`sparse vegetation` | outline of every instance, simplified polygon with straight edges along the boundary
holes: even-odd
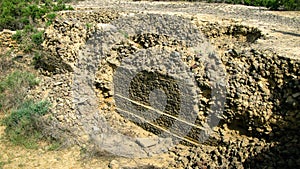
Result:
[[[268,8],[272,10],[300,10],[300,0],[206,0],[206,2],[213,3],[224,3],[237,4],[241,4],[251,6],[263,6]],[[185,1],[196,2],[202,0],[183,0]],[[155,0],[158,1],[164,1],[162,0]],[[176,1],[178,0],[173,0]]]
[[[6,127],[5,132],[9,140],[13,143],[17,145],[21,145],[26,147],[27,148],[36,148],[38,145],[38,141],[42,139],[43,136],[40,129],[39,130],[38,122],[39,118],[47,113],[50,104],[46,101],[41,101],[36,103],[31,100],[30,100],[23,102],[17,109],[11,112],[9,116],[3,119],[3,123]]]
[[[68,6],[66,6],[65,2],[67,1],[63,0],[58,0],[56,4],[55,2],[54,4],[52,0],[2,0],[0,3],[0,30],[5,29],[19,30],[24,28],[27,25],[36,25],[41,18],[46,14],[52,12],[54,12],[64,10],[69,10],[73,9],[72,7]]]
[[[0,169],[2,169],[5,163],[5,162],[0,161]]]
[[[46,26],[50,26],[55,18],[56,18],[57,15],[54,13],[50,13],[46,15],[47,22],[46,20]]]
[[[22,71],[18,67],[12,66],[17,69],[10,68],[8,63],[14,65],[15,63],[9,54],[7,55],[1,55],[1,60],[6,61],[0,64],[0,68],[4,70],[0,74],[0,112],[6,114],[6,117],[0,122],[7,127],[5,131],[8,140],[17,145],[21,145],[27,148],[35,148],[38,146],[37,142],[43,138],[42,130],[38,124],[42,116],[46,114],[50,105],[47,101],[43,101],[35,102],[26,98],[27,92],[29,90],[35,86],[38,85],[39,81],[34,74],[26,71]],[[72,10],[72,8],[64,4],[70,0],[59,0],[55,2],[51,0],[2,0],[0,3],[0,30],[6,29],[17,30],[16,34],[14,34],[12,38],[17,41],[20,50],[26,53],[38,53],[42,49],[41,45],[43,41],[43,29],[38,29],[38,26],[42,28],[51,25],[56,16],[55,12],[63,10]],[[49,150],[54,150],[60,147],[60,143],[55,141],[50,144]],[[47,138],[47,141],[54,141]],[[36,56],[31,59],[34,61]]]
[[[87,30],[88,29],[90,29],[93,25],[90,23],[86,23]]]
[[[48,147],[47,150],[50,151],[55,151],[61,148],[62,147],[62,143],[58,141],[53,141],[53,139],[51,143]]]
[[[238,4],[242,4],[252,6],[263,6],[271,9],[272,10],[277,10],[281,9],[286,10],[300,10],[300,1],[298,0],[226,0],[225,2],[229,3]]]
[[[5,112],[17,107],[24,102],[27,90],[33,87],[38,84],[38,80],[32,73],[26,72],[22,72],[17,70],[9,74],[0,81],[0,111]]]
[[[43,41],[43,31],[36,28],[37,26],[42,27],[51,25],[56,16],[54,12],[64,10],[68,10],[73,8],[65,5],[66,0],[60,0],[56,3],[50,0],[36,0],[32,1],[28,0],[14,0],[10,1],[8,0],[4,0],[1,4],[0,17],[1,15],[0,24],[0,30],[4,29],[8,29],[17,30],[17,33],[13,37],[19,44],[20,49],[26,53],[31,52],[35,50],[41,50],[41,45]],[[45,15],[45,21],[44,25],[39,23],[40,19]]]
[[[39,141],[44,140],[49,141],[50,145],[49,150],[55,150],[60,147],[60,143],[53,139],[48,137],[44,137],[40,123],[41,121],[41,117],[47,113],[49,109],[50,103],[46,101],[35,102],[26,98],[27,91],[38,84],[39,80],[31,73],[17,70],[9,74],[5,77],[0,80],[0,112],[5,113],[6,117],[1,120],[1,124],[6,126],[5,132],[6,138],[14,144],[17,145],[23,146],[27,148],[37,148],[39,144],[38,143]]]
[[[23,51],[27,53],[31,52],[34,50],[41,50],[41,45],[44,39],[43,40],[43,35],[44,31],[39,31],[35,28],[29,25],[27,25],[23,30],[19,30],[11,37],[19,43],[19,48]]]
[[[268,8],[272,10],[280,10],[278,9],[286,10],[300,10],[300,1],[298,0],[207,0],[207,2],[223,2],[233,4],[241,4],[251,6],[263,6]],[[188,0],[191,1],[198,1],[196,0]]]

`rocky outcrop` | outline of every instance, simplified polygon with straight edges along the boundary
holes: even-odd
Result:
[[[86,31],[80,22],[73,22],[69,20],[65,19],[61,19],[63,20],[55,20],[53,24],[45,31],[44,36],[45,40],[44,40],[43,44],[42,44],[49,57],[55,58],[59,60],[60,59],[64,62],[72,66],[76,63],[77,56],[79,49],[80,51],[81,46],[85,44],[87,34]]]
[[[44,70],[54,73],[53,74],[73,71],[74,66],[77,62],[78,57],[78,53],[85,43],[88,37],[90,37],[96,23],[106,23],[118,17],[118,13],[114,11],[110,10],[99,10],[95,11],[91,10],[92,11],[63,11],[58,13],[59,17],[47,28],[44,34],[44,41],[42,45],[44,49],[43,58],[38,60],[40,62],[36,65]]]
[[[188,48],[192,43],[186,41],[155,33],[143,33],[137,34],[122,32],[114,32],[115,27],[103,24],[89,28],[84,24],[89,23],[112,23],[120,27],[132,24],[138,26],[135,22],[134,15],[125,15],[124,21],[114,22],[119,14],[101,14],[89,12],[87,16],[73,12],[61,14],[68,19],[56,20],[45,32],[45,40],[43,45],[49,56],[55,58],[52,62],[61,62],[68,66],[57,65],[53,68],[45,65],[44,70],[48,71],[51,78],[46,81],[41,97],[47,93],[49,99],[53,104],[53,116],[61,123],[73,129],[74,136],[83,144],[87,144],[88,140],[95,144],[98,138],[94,137],[98,131],[100,135],[104,128],[102,123],[103,117],[110,126],[126,136],[140,137],[152,134],[142,130],[139,126],[155,134],[161,134],[163,129],[167,129],[177,121],[189,121],[178,117],[178,107],[181,102],[175,83],[170,83],[175,79],[170,78],[171,74],[166,67],[172,64],[160,58],[166,55],[170,57],[177,54],[181,56],[182,63],[192,75],[196,85],[189,88],[189,81],[185,89],[196,93],[198,99],[194,100],[196,107],[192,107],[193,111],[197,110],[196,119],[191,126],[191,132],[180,135],[186,144],[191,145],[195,143],[197,147],[177,146],[169,152],[177,159],[177,164],[170,164],[171,167],[186,167],[201,168],[207,165],[211,168],[222,167],[260,167],[256,162],[266,157],[271,163],[264,162],[264,166],[279,167],[285,167],[284,157],[289,157],[288,166],[293,167],[299,165],[299,137],[297,133],[299,129],[300,70],[300,61],[277,55],[275,52],[251,48],[251,44],[263,36],[259,29],[234,23],[227,25],[197,21],[196,25],[215,47],[216,51],[209,63],[201,58],[205,58]],[[115,94],[127,95],[116,88],[115,83],[127,85],[126,79],[118,78],[122,81],[115,81],[114,74],[124,67],[122,73],[128,75],[135,69],[129,66],[145,66],[138,63],[146,60],[125,60],[136,54],[142,57],[159,56],[159,51],[162,56],[149,65],[163,65],[152,69],[148,66],[142,67],[146,70],[133,78],[129,91],[128,97],[115,97]],[[220,119],[210,136],[203,144],[199,145],[198,139],[202,132],[209,123],[209,118],[217,111],[223,111],[214,115]],[[135,104],[131,108],[137,110],[143,118],[149,118],[151,122],[138,121],[125,114],[116,101],[120,101],[126,105],[128,100]],[[109,46],[101,46],[104,52],[86,50],[88,46],[99,45],[88,42],[103,42],[104,39],[93,39],[92,30],[104,37],[112,37],[112,41],[105,41]],[[167,95],[167,103],[160,103],[150,99],[151,91],[156,88],[161,89]],[[77,109],[78,104],[97,106],[94,99],[98,97],[99,114],[88,115],[87,110]],[[141,113],[147,109],[155,111],[159,109],[164,114],[155,120],[151,117]],[[217,87],[223,89],[219,96],[225,97],[221,104],[214,96],[214,92]],[[165,16],[150,14],[144,14],[145,20],[159,18],[164,21]],[[80,51],[88,52],[87,58],[79,58]],[[77,21],[71,21],[70,16],[76,16]],[[89,93],[97,88],[97,95]],[[86,72],[75,71],[83,67]],[[88,65],[83,65],[81,61],[85,61]],[[222,109],[213,105],[222,105]],[[170,107],[162,109],[165,104]],[[43,63],[51,63],[46,59]],[[83,88],[86,84],[90,88]],[[80,98],[80,91],[84,97]],[[183,99],[189,100],[187,95]],[[152,106],[158,104],[156,108]]]
[[[1,49],[4,49],[4,51],[0,51],[1,54],[5,54],[5,52],[7,52],[12,49],[16,47],[17,45],[17,43],[13,40],[12,39],[12,35],[16,33],[15,31],[5,30],[4,28],[4,30],[0,32],[0,43],[1,41],[0,45]]]
[[[80,22],[85,24],[86,25],[91,25],[99,23],[108,23],[112,20],[117,19],[119,16],[121,11],[112,10],[106,9],[105,8],[101,9],[97,8],[96,10],[92,8],[80,8],[80,9],[78,12],[77,10],[73,11],[61,11],[59,14],[60,17],[65,18],[71,19],[74,22]]]

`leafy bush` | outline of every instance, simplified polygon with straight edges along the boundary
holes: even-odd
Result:
[[[285,8],[285,9],[290,10],[300,10],[300,0],[283,0],[281,1],[280,1]]]
[[[12,37],[12,39],[16,40],[19,44],[20,43],[22,38],[22,31],[18,30],[16,32]]]
[[[38,126],[39,118],[47,113],[49,109],[50,104],[46,101],[41,101],[37,103],[32,102],[34,101],[29,100],[20,105],[17,110],[12,111],[12,113],[7,117],[3,119],[3,123],[6,127],[5,131],[6,135],[13,144],[25,146],[27,148],[36,148],[38,145],[38,141],[42,139],[42,135]]]
[[[43,32],[41,31],[42,32],[38,32],[31,35],[31,36],[33,43],[35,43],[37,45],[41,45],[43,41]]]
[[[46,14],[50,12],[56,11],[67,10],[71,10],[72,8],[65,5],[65,1],[64,0],[60,0],[56,3],[53,3],[52,0],[1,0],[0,5],[0,30],[4,29],[8,29],[17,30],[22,29],[27,25],[34,25],[38,23],[36,22],[40,19]]]
[[[26,95],[26,93],[28,89],[33,87],[39,83],[38,79],[31,73],[27,72],[16,71],[9,74],[0,81],[0,111],[7,111],[13,108],[17,107],[23,102]]]
[[[23,146],[27,148],[37,148],[39,145],[39,141],[45,141],[50,144],[49,150],[55,150],[61,147],[61,143],[57,140],[47,135],[46,137],[43,133],[44,121],[41,117],[45,115],[48,111],[50,106],[50,103],[46,101],[35,102],[31,100],[26,99],[26,95],[28,90],[33,87],[39,83],[39,81],[33,74],[28,72],[15,71],[0,79],[0,112],[4,112],[8,115],[2,119],[1,123],[6,126],[5,132],[7,139],[16,145]]]
[[[50,13],[46,15],[46,20],[47,18],[46,25],[47,26],[51,25],[53,21],[56,17],[56,14],[54,13]]]
[[[35,103],[32,101],[27,101],[26,98],[27,91],[39,83],[39,81],[32,73],[26,72],[22,72],[17,70],[5,76],[0,79],[0,112],[4,112],[9,115],[3,119],[2,122],[6,127],[6,135],[9,140],[18,145],[22,145],[28,148],[33,148],[37,146],[36,142],[40,137],[41,135],[38,129],[37,123],[38,117],[44,115],[48,111],[49,103],[47,102],[41,102]]]
[[[41,45],[44,39],[43,36],[44,31],[39,31],[31,26],[30,25],[26,25],[23,30],[18,30],[12,37],[12,39],[16,40],[18,42],[19,46],[20,49],[27,53],[30,52],[34,49],[36,50],[40,50],[41,48],[40,44]]]
[[[19,71],[15,71],[5,76],[3,76],[12,70],[11,68],[7,71],[0,73],[0,112],[10,113],[7,117],[2,120],[3,124],[6,125],[6,134],[10,141],[18,145],[22,145],[28,148],[34,148],[38,146],[37,141],[41,140],[42,136],[42,130],[38,124],[41,118],[40,117],[46,114],[50,105],[48,102],[42,101],[36,103],[30,100],[26,100],[26,95],[28,90],[38,84],[38,81],[32,73]],[[40,19],[45,16],[47,22],[46,27],[55,19],[56,15],[54,12],[62,10],[69,10],[73,8],[67,7],[64,3],[71,0],[59,0],[55,3],[51,0],[0,0],[0,31],[3,29],[8,29],[17,30],[16,34],[14,34],[12,38],[18,42],[21,50],[25,52],[30,52],[35,51],[35,53],[39,53],[42,49],[41,45],[43,41],[43,36],[44,32],[37,29]],[[50,149],[56,149],[61,144],[50,137],[45,139],[52,143]],[[5,67],[0,63],[0,70],[8,69],[7,63]],[[41,55],[36,55],[33,60],[41,59]],[[1,56],[1,61],[7,58]],[[43,27],[45,25],[39,25]],[[12,61],[12,59],[8,59],[8,60]]]

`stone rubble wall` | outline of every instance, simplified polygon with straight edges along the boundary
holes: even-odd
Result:
[[[12,39],[12,35],[16,33],[16,31],[4,30],[0,32],[0,43],[1,41],[0,45],[1,49],[4,49],[4,51],[0,51],[1,54],[6,54],[4,53],[9,51],[9,50],[14,48],[17,47],[17,43],[13,40]]]
[[[290,150],[286,155],[298,157],[300,152],[291,150],[299,141],[299,136],[295,133],[299,130],[300,90],[300,61],[282,56],[278,56],[274,51],[263,51],[251,48],[250,44],[263,37],[262,33],[258,29],[240,25],[223,26],[217,23],[204,23],[200,21],[196,24],[210,40],[215,47],[225,68],[228,80],[226,87],[226,101],[222,119],[211,139],[207,142],[208,146],[187,149],[173,149],[174,156],[178,157],[179,164],[173,164],[178,167],[199,165],[197,163],[206,163],[212,167],[221,166],[257,166],[250,159],[255,159],[256,155],[261,152],[264,158],[264,151],[270,150],[271,154],[265,153],[273,160],[277,161],[276,152],[286,149]],[[118,14],[114,13],[103,14],[99,12],[93,12],[71,13],[62,13],[62,18],[54,22],[45,32],[45,40],[43,45],[49,56],[60,59],[73,69],[68,69],[57,64],[55,71],[47,70],[47,65],[42,71],[48,72],[40,97],[48,98],[53,103],[53,114],[62,126],[67,127],[84,129],[83,124],[78,124],[84,117],[76,112],[74,108],[72,88],[74,76],[73,72],[78,60],[78,53],[83,47],[91,33],[96,27],[88,28],[85,23],[107,23],[111,20],[117,18]],[[112,88],[113,84],[113,73],[120,64],[119,56],[126,57],[138,50],[156,47],[160,47],[164,44],[170,42],[166,37],[160,37],[154,34],[145,34],[131,37],[126,41],[116,44],[110,52],[110,56],[102,58],[99,64],[99,69],[95,74],[94,87],[98,89],[99,104],[106,103],[101,108],[103,114],[107,117],[114,113],[114,101],[110,101],[114,92]],[[183,60],[193,73],[203,95],[199,99],[199,111],[197,124],[202,125],[209,113],[209,107],[215,101],[209,97],[212,89],[207,80],[210,75],[205,71],[206,65],[193,54],[185,53]],[[122,116],[114,115],[118,120],[113,119],[108,123],[113,123],[117,129],[119,125],[130,124],[121,122]],[[300,165],[296,158],[290,158],[289,167]],[[80,135],[78,139],[88,141],[88,136]],[[285,166],[279,160],[275,166]],[[179,44],[174,48],[185,48]],[[214,150],[207,148],[210,146],[218,148]],[[92,122],[90,128],[97,127]],[[70,18],[77,18],[76,22]]]

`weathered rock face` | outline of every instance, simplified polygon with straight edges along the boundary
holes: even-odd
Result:
[[[73,22],[80,22],[85,24],[86,25],[90,25],[100,23],[109,23],[110,21],[119,17],[119,12],[121,11],[118,12],[114,10],[102,9],[93,10],[93,8],[81,8],[81,11],[62,11],[58,14],[61,16],[59,17],[72,19]]]
[[[65,19],[61,19],[63,20],[55,20],[53,24],[47,29],[46,30],[44,34],[45,39],[43,44],[42,44],[45,50],[45,52],[48,52],[50,56],[56,58],[57,60],[60,59],[64,62],[72,66],[76,63],[78,52],[81,46],[85,43],[87,35],[86,30],[80,23],[73,22],[69,20]]]
[[[221,120],[208,141],[203,145],[191,148],[175,148],[171,151],[179,162],[171,167],[200,167],[206,165],[212,168],[219,167],[259,167],[256,162],[263,158],[269,158],[273,165],[263,164],[274,167],[285,167],[283,155],[289,157],[288,166],[293,167],[299,165],[299,138],[298,134],[300,118],[299,114],[300,106],[300,60],[291,59],[278,55],[272,51],[263,51],[251,48],[250,44],[263,36],[258,29],[232,23],[231,25],[223,25],[216,23],[203,23],[199,21],[195,21],[198,27],[215,47],[218,53],[217,57],[218,63],[210,64],[204,61],[194,52],[188,49],[188,43],[153,33],[140,34],[134,35],[125,33],[122,39],[110,42],[112,47],[107,49],[106,54],[100,53],[98,69],[92,82],[87,81],[82,83],[91,83],[98,91],[100,113],[104,115],[110,125],[122,133],[133,136],[144,136],[150,133],[144,133],[135,125],[128,120],[128,118],[145,129],[157,134],[162,133],[161,129],[168,129],[177,120],[182,100],[188,97],[180,97],[180,90],[164,66],[152,69],[148,65],[128,83],[128,96],[116,87],[125,86],[115,86],[115,82],[126,85],[126,80],[118,76],[114,76],[119,67],[124,68],[122,73],[129,75],[133,71],[130,66],[138,66],[142,60],[136,59],[137,63],[129,62],[122,63],[135,54],[154,56],[160,51],[162,56],[171,57],[174,51],[180,54],[182,62],[191,73],[196,85],[191,88],[197,95],[196,103],[197,115],[190,132],[185,138],[195,143],[199,139],[200,131],[209,123],[207,119],[217,110],[212,105],[219,104],[223,105]],[[79,66],[78,59],[78,52],[83,49],[88,37],[93,36],[88,32],[95,29],[101,33],[103,29],[92,27],[90,31],[83,25],[87,22],[94,23],[107,23],[109,20],[99,18],[91,12],[85,17],[76,13],[63,13],[69,17],[75,15],[81,22],[66,21],[58,20],[46,30],[44,46],[51,56],[68,65],[69,69],[59,65],[55,68],[65,71],[56,71],[52,77],[55,85],[63,77],[68,79],[65,96],[61,96],[60,88],[57,90],[53,89],[49,97],[51,101],[55,102],[55,115],[60,122],[84,130],[80,122],[85,122],[91,130],[99,127],[97,123],[88,120],[84,121],[83,112],[76,111],[73,106],[64,106],[66,101],[70,104],[73,76],[72,71]],[[120,106],[115,102],[119,101],[126,107],[127,102],[120,97],[115,97],[116,93],[131,101],[130,107],[152,123],[134,120],[123,111],[119,110]],[[219,87],[224,87],[224,92],[219,95],[226,97],[225,103],[218,103],[212,95],[215,89],[211,83],[212,79],[219,77],[223,73],[224,78],[218,82]],[[149,114],[143,112],[151,106],[156,110],[165,113],[154,120],[151,116],[155,111]],[[151,93],[156,88],[165,93],[166,98],[155,98],[151,100]],[[113,17],[103,16],[114,20],[118,15],[114,13]],[[149,65],[165,65],[163,64],[153,63]],[[166,102],[154,102],[158,100],[166,100]],[[116,81],[114,77],[119,77],[120,82]],[[50,84],[45,91],[52,89]]]
[[[108,10],[100,10],[96,11],[86,11],[82,12],[74,11],[63,11],[57,14],[60,16],[54,21],[52,25],[47,28],[44,34],[45,41],[42,45],[45,50],[43,56],[44,58],[38,61],[42,63],[37,64],[43,69],[54,74],[73,71],[74,66],[77,62],[78,58],[78,53],[81,48],[85,43],[88,37],[90,37],[92,32],[94,28],[95,23],[106,23],[118,17],[118,13],[114,11]]]
[[[239,24],[233,25],[221,25],[217,23],[197,23],[196,21],[196,23],[205,34],[205,35],[211,39],[217,38],[221,38],[223,37],[228,39],[228,37],[235,38],[240,42],[247,42],[252,43],[263,36],[263,35],[259,29],[253,27],[249,27],[242,25],[237,25]]]
[[[4,30],[0,32],[0,43],[1,41],[0,45],[1,49],[4,49],[4,51],[0,51],[0,54],[3,54],[11,49],[12,49],[17,46],[17,43],[13,40],[12,39],[12,35],[16,33],[15,31],[5,30]]]
[[[247,128],[249,134],[270,136],[271,133],[276,134],[280,130],[277,126],[282,126],[285,121],[291,124],[295,127],[299,127],[299,125],[295,123],[297,118],[293,119],[289,117],[290,115],[296,117],[298,113],[299,103],[293,95],[295,93],[299,93],[299,62],[277,56],[271,53],[266,52],[262,53],[258,51],[252,50],[244,54],[242,53],[237,54],[236,57],[233,56],[232,60],[227,62],[228,68],[228,72],[232,75],[228,83],[232,84],[228,90],[228,93],[231,93],[229,98],[227,104],[230,109],[226,112],[229,118],[233,117],[232,125],[238,125],[243,126],[242,128]],[[240,111],[239,115],[235,114]]]
[[[223,63],[226,67],[226,71],[229,78],[229,84],[227,87],[227,98],[225,116],[228,121],[234,127],[245,129],[247,130],[247,135],[268,136],[273,136],[280,125],[287,114],[293,114],[292,116],[296,117],[297,111],[299,104],[291,95],[299,92],[299,60],[295,60],[278,55],[272,51],[262,51],[251,48],[249,44],[245,43],[249,39],[256,39],[263,36],[260,31],[254,28],[249,28],[238,25],[236,29],[235,26],[227,26],[221,27],[217,24],[197,24],[221,51],[221,58]],[[228,34],[229,30],[237,30],[237,32]]]

